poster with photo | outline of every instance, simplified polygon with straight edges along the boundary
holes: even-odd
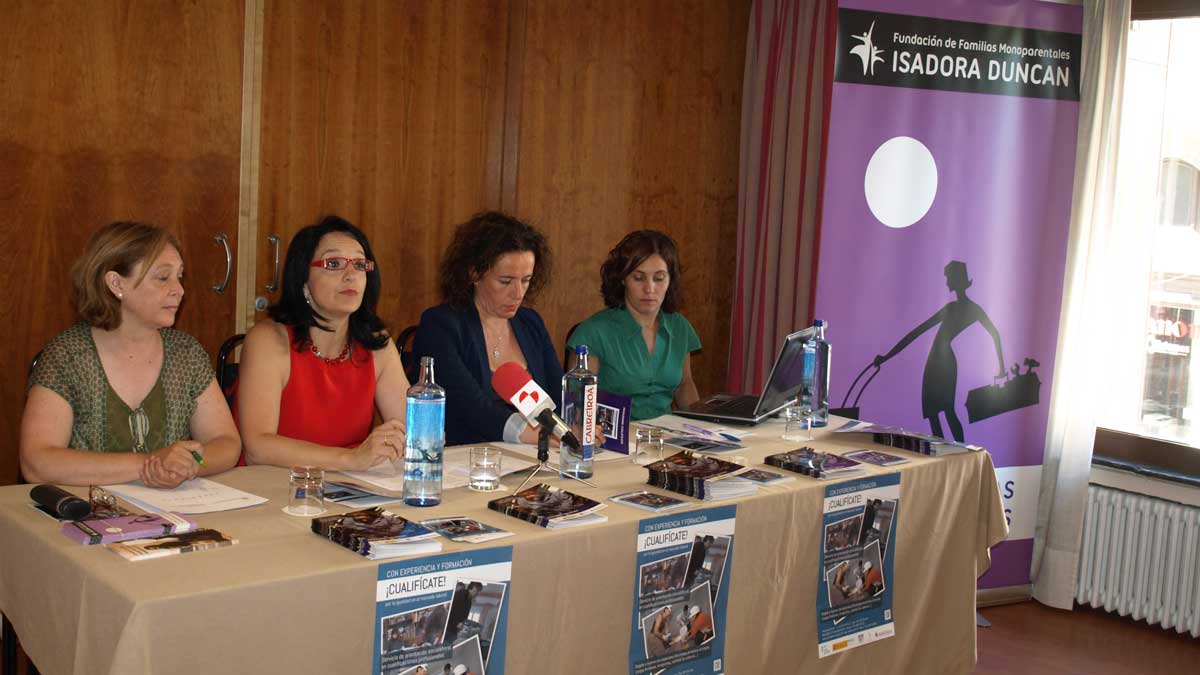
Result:
[[[992,564],[977,584],[982,589],[1029,585],[1042,465],[1056,367],[1067,265],[1079,125],[1085,3],[1030,0],[932,2],[913,0],[838,0],[829,108],[815,282],[814,315],[829,321],[829,339],[837,345],[837,368],[830,370],[830,400],[851,400],[859,418],[989,449],[1011,527],[1007,540],[992,550]]]
[[[895,628],[892,610],[893,606],[894,551],[891,545],[896,529],[900,491],[900,473],[894,473],[835,484],[825,488],[817,597],[818,647],[821,658],[893,636]]]
[[[720,507],[647,519],[639,522],[629,667],[630,675],[720,675],[724,673],[724,636],[726,609],[730,590],[726,581],[732,561],[736,505]]]
[[[500,547],[399,561],[380,565],[377,577],[375,634],[373,644],[373,675],[404,675],[454,673],[470,673],[474,675],[503,675],[508,604],[511,579],[512,547]]]

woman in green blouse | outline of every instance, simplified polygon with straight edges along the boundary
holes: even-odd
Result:
[[[690,366],[690,353],[702,347],[697,334],[686,318],[677,312],[682,296],[680,268],[675,242],[665,234],[650,229],[630,233],[611,251],[601,269],[601,293],[607,308],[591,316],[577,327],[568,338],[570,348],[583,344],[589,347],[589,367],[598,372],[600,389],[630,397],[632,401],[631,418],[638,421],[670,413],[672,401],[682,409],[699,399]]]
[[[162,228],[139,223],[116,222],[97,230],[72,270],[72,294],[80,321],[52,340],[43,351],[32,374],[21,427],[20,460],[22,473],[28,481],[78,485],[117,483],[139,480],[152,487],[170,488],[196,476],[216,473],[234,466],[241,452],[241,443],[230,412],[214,378],[208,355],[194,338],[172,328],[183,294],[183,264],[177,239]]]

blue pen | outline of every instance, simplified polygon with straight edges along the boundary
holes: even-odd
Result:
[[[741,439],[731,434],[723,432],[718,432],[720,436],[724,437],[726,439],[736,443],[740,443]]]
[[[711,436],[716,435],[709,430],[693,425],[687,423],[683,423],[682,427],[688,430],[702,434],[707,436]]]

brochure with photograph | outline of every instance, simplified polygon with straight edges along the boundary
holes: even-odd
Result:
[[[762,469],[753,468],[745,472],[738,474],[738,478],[750,481],[762,485],[771,485],[794,481],[794,477]]]
[[[218,531],[210,529],[198,529],[163,537],[139,539],[105,544],[105,547],[128,560],[137,561],[230,546],[237,543],[236,539],[231,538]]]
[[[429,528],[438,534],[452,541],[472,543],[480,543],[496,539],[513,536],[511,532],[494,527],[473,519],[459,516],[460,517],[437,518],[420,521],[421,525]]]
[[[487,502],[490,509],[550,529],[556,529],[604,522],[608,520],[606,516],[596,512],[606,507],[603,503],[543,483],[514,494]]]
[[[325,485],[324,496],[325,500],[345,506],[359,509],[383,505],[401,501],[401,497],[370,492],[357,486],[346,483],[327,481]]]
[[[598,392],[596,409],[597,423],[603,432],[605,440],[601,448],[622,454],[629,454],[629,438],[631,398],[614,393],[601,390]]]
[[[941,456],[983,450],[980,446],[963,443],[933,435],[916,432],[893,426],[857,421],[852,421],[837,429],[832,433],[870,433],[875,443],[932,456]]]
[[[649,485],[705,500],[729,499],[754,494],[758,486],[753,482],[741,480],[737,477],[748,469],[744,466],[706,455],[685,450],[647,466]]]
[[[198,529],[198,524],[192,519],[174,513],[164,512],[158,513],[120,516],[111,518],[93,519],[63,523],[61,530],[69,539],[85,545],[92,545],[139,539],[151,538]]]
[[[372,560],[408,555],[440,551],[442,547],[436,533],[420,524],[407,519],[381,507],[374,507],[342,514],[317,517],[312,520],[312,531],[346,548]]]
[[[792,451],[767,456],[764,460],[766,464],[822,480],[847,477],[863,473],[862,464],[856,460],[829,453],[819,452],[807,446]]]
[[[881,466],[892,466],[909,462],[908,459],[886,453],[867,449],[862,449],[845,453],[844,456],[860,462]]]
[[[643,490],[615,495],[608,498],[612,501],[636,508],[656,512],[665,512],[686,507],[691,503],[673,497]]]
[[[664,444],[695,452],[720,453],[729,452],[740,449],[745,449],[743,445],[733,442],[716,440],[697,436],[682,436],[664,439]]]

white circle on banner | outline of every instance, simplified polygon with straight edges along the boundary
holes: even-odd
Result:
[[[905,136],[898,136],[885,141],[873,154],[866,169],[864,181],[864,191],[868,205],[873,215],[884,225],[891,228],[905,228],[917,222],[927,213],[932,204],[937,191],[938,176],[936,163],[928,148],[918,140]]]

